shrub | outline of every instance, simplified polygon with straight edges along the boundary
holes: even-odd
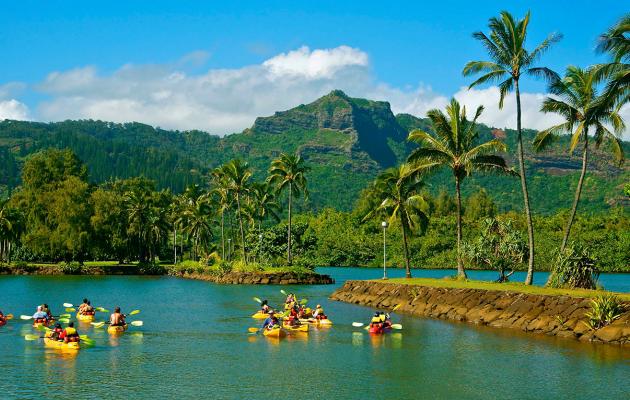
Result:
[[[158,263],[150,262],[138,263],[138,272],[143,275],[162,275],[166,273],[166,268]]]
[[[610,293],[606,293],[595,298],[591,302],[591,311],[586,313],[585,316],[589,319],[585,322],[591,329],[598,329],[611,323],[618,318],[625,310],[624,306],[614,294]]]
[[[62,262],[58,265],[63,273],[69,275],[78,275],[82,273],[83,269],[83,265],[79,262],[75,261],[70,261],[72,262]]]
[[[548,286],[555,288],[573,288],[596,289],[599,275],[599,271],[596,266],[596,262],[591,258],[587,249],[579,245],[572,244],[565,248],[565,252],[558,252],[555,259],[555,263],[549,279]]]

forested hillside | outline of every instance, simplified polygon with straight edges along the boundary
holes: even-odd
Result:
[[[39,150],[51,147],[71,149],[87,164],[90,182],[99,183],[116,177],[123,178],[144,176],[155,181],[158,188],[169,188],[179,193],[190,183],[206,183],[209,170],[233,158],[242,158],[252,165],[258,178],[264,176],[271,160],[283,152],[299,152],[311,168],[309,175],[310,198],[302,209],[320,210],[325,207],[347,210],[351,209],[359,193],[381,170],[404,160],[412,147],[405,141],[408,131],[415,128],[427,129],[427,121],[404,113],[394,117],[388,103],[347,97],[342,91],[334,91],[312,103],[257,119],[250,129],[221,138],[201,131],[169,131],[138,123],[117,124],[99,121],[69,121],[54,123],[0,121],[0,184],[5,195],[19,184],[19,171],[25,157]],[[539,154],[532,152],[530,144],[535,132],[526,130],[526,152],[534,212],[547,214],[570,206],[580,164],[579,157],[567,155],[568,141],[560,141],[549,150]],[[630,180],[630,167],[616,167],[603,149],[594,152],[584,194],[583,209],[590,211],[600,211],[624,201],[622,185]],[[465,195],[484,187],[502,211],[519,208],[522,202],[517,179],[508,177],[494,176],[479,176],[467,181],[463,189]],[[506,140],[512,154],[515,149],[513,132],[481,126],[483,138],[492,136]],[[431,178],[430,190],[435,194],[444,189],[451,191],[451,180],[445,171]],[[630,148],[626,142],[626,155]],[[515,161],[510,153],[510,162]]]

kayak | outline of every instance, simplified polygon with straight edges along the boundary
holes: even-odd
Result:
[[[51,338],[45,337],[44,339],[44,343],[46,347],[58,349],[62,350],[75,351],[79,350],[80,348],[80,343],[78,342],[70,342],[66,343],[62,341],[58,341]]]
[[[55,321],[54,319],[49,319],[47,323],[45,322],[33,322],[33,328],[37,328],[41,326],[48,326],[53,325]]]
[[[122,333],[127,330],[128,326],[127,324],[123,325],[113,326],[109,325],[107,331],[111,334],[115,334]]]
[[[309,331],[309,326],[308,324],[304,324],[296,326],[291,326],[287,324],[284,324],[283,327],[292,333],[296,333],[300,332],[301,333],[305,333]]]
[[[94,320],[95,316],[94,314],[82,314],[78,313],[77,312],[76,317],[78,321],[86,322],[90,322]]]
[[[253,313],[252,318],[257,319],[265,319],[270,315],[265,313],[259,312],[258,312],[254,314]]]
[[[286,336],[286,332],[285,330],[278,327],[276,328],[268,329],[264,329],[263,331],[263,335],[267,337],[274,338],[282,338]]]
[[[0,327],[5,325],[7,322],[7,320],[5,319],[0,319]]]
[[[369,331],[370,334],[383,334],[391,332],[392,329],[391,326],[384,327],[378,326],[370,326],[368,331]]]
[[[321,320],[310,318],[312,319],[300,319],[301,324],[302,323],[306,323],[314,325],[323,326],[332,326],[332,321],[328,319],[321,319]]]

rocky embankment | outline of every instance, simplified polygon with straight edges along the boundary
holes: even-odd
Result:
[[[530,333],[543,334],[589,342],[602,342],[630,346],[630,303],[625,304],[626,312],[612,324],[596,330],[589,328],[585,323],[586,319],[585,314],[591,310],[591,299],[563,296],[537,295],[505,291],[495,291],[476,289],[439,288],[419,285],[405,285],[373,281],[348,281],[332,295],[330,299],[382,309],[390,309],[396,305],[401,304],[397,312],[418,316],[464,322],[498,328],[517,329]]]
[[[220,284],[249,284],[272,285],[298,285],[333,284],[334,280],[330,276],[316,273],[309,274],[288,272],[276,273],[263,273],[241,272],[231,272],[220,275],[216,275],[192,273],[186,273],[179,276],[183,278],[202,280]]]

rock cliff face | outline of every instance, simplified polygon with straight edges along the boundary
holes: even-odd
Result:
[[[543,334],[589,342],[601,342],[630,346],[630,303],[626,305],[626,312],[618,319],[608,326],[595,330],[589,328],[585,323],[585,313],[590,310],[591,299],[562,296],[534,295],[502,291],[492,291],[472,289],[461,289],[439,288],[415,285],[403,285],[372,281],[347,281],[342,288],[333,293],[331,299],[383,309],[390,309],[396,305],[401,304],[398,312],[424,317],[429,317],[464,322],[499,328],[517,329],[531,333]]]

